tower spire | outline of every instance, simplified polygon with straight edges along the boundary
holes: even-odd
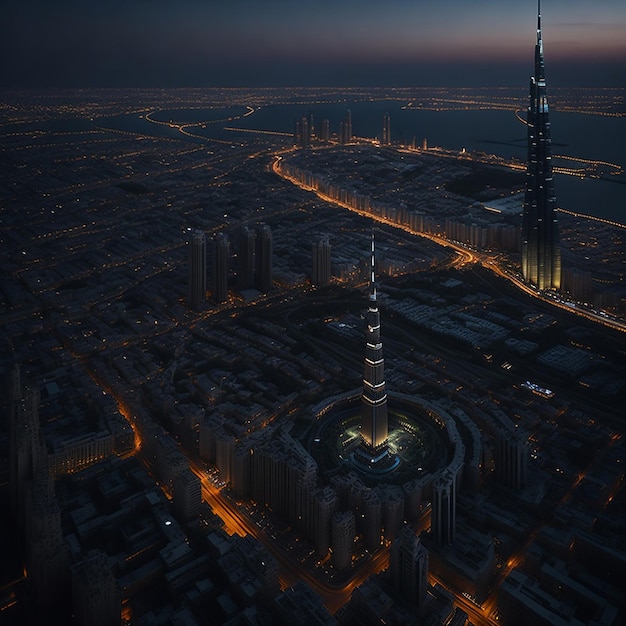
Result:
[[[366,318],[366,351],[364,368],[361,415],[361,437],[370,463],[376,463],[387,457],[388,422],[387,407],[387,398],[384,369],[383,346],[381,336],[380,314],[377,302],[375,274],[375,250],[374,229],[371,230],[370,287],[369,303]]]
[[[376,294],[375,271],[375,247],[374,230],[372,227],[371,234],[371,252],[370,275],[370,300],[376,300],[377,294]]]

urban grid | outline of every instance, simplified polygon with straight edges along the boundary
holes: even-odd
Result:
[[[620,165],[553,154],[540,7],[530,91],[429,89],[116,89],[14,94],[1,104],[0,201],[3,418],[0,427],[0,624],[163,625],[363,624],[617,626],[625,621],[626,515],[624,409],[626,398],[626,302],[624,225],[559,208],[556,175],[597,178],[621,174]],[[397,142],[390,112],[380,118],[380,136],[362,136],[352,102],[402,100],[410,108],[519,110],[527,136],[527,158],[509,160],[487,153],[431,146],[426,135]],[[623,98],[554,89],[562,109],[624,116]],[[292,121],[293,133],[244,125],[263,107],[299,104],[311,111]],[[338,128],[311,112],[319,102],[341,105],[345,112]],[[178,122],[176,112],[200,111],[197,118]]]

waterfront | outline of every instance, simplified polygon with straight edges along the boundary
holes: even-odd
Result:
[[[222,109],[183,108],[156,110],[150,114],[151,125],[143,114],[124,115],[97,122],[104,126],[174,138],[179,132],[177,125],[192,132],[196,137],[241,143],[250,133],[236,132],[241,129],[291,135],[296,121],[304,116],[312,115],[318,132],[323,119],[329,119],[331,132],[336,132],[349,107],[352,113],[355,137],[370,139],[380,138],[384,113],[389,112],[392,122],[391,140],[396,144],[421,146],[424,138],[430,147],[440,147],[446,150],[480,152],[523,163],[526,157],[526,129],[515,114],[524,107],[497,108],[490,106],[462,109],[443,106],[440,111],[421,107],[412,100],[363,99],[355,101],[343,97],[340,102],[321,102],[269,104],[253,108],[255,112],[246,114],[245,103]],[[566,210],[626,225],[626,158],[622,148],[626,135],[626,117],[555,110],[551,113],[553,150],[555,167],[572,168],[576,163],[573,159],[600,161],[618,166],[603,168],[601,178],[595,178],[556,174],[557,206]]]

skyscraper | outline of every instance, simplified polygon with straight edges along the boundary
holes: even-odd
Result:
[[[397,539],[393,541],[390,552],[390,572],[394,587],[399,596],[410,605],[421,608],[425,600],[428,589],[428,551],[411,528],[405,525]]]
[[[257,289],[263,292],[267,292],[271,289],[272,283],[272,268],[273,262],[272,257],[273,253],[272,248],[272,233],[270,227],[265,224],[260,224],[257,228],[256,238],[255,279],[255,285]]]
[[[250,230],[246,225],[240,228],[239,238],[238,261],[238,270],[237,283],[240,290],[250,289],[253,285],[254,279],[254,250],[255,246],[254,231]]]
[[[330,283],[331,271],[331,247],[328,239],[322,239],[312,245],[312,260],[311,283],[321,286],[326,286]]]
[[[386,387],[384,375],[384,369],[383,348],[380,335],[380,314],[378,309],[374,268],[375,259],[374,236],[372,231],[371,240],[371,268],[369,305],[366,317],[366,353],[364,365],[363,388],[361,398],[361,437],[365,447],[371,457],[370,461],[373,465],[387,455],[388,424]]]
[[[228,278],[230,254],[230,248],[227,236],[223,233],[219,233],[213,238],[212,257],[211,290],[213,299],[218,303],[226,301],[228,297]]]
[[[527,466],[529,453],[527,442],[528,436],[516,428],[512,433],[509,428],[499,427],[496,434],[495,451],[495,464],[496,476],[501,484],[516,490],[520,490],[525,486],[527,477]]]
[[[330,121],[326,118],[322,120],[320,137],[319,138],[323,141],[329,141],[331,136],[330,131]]]
[[[383,117],[382,139],[381,144],[384,145],[390,145],[391,141],[390,117],[387,111]]]
[[[339,137],[340,143],[344,144],[352,142],[352,121],[351,110],[347,109],[345,118],[340,123],[340,128]]]
[[[192,233],[189,247],[189,299],[191,307],[198,307],[204,302],[206,293],[206,238],[204,233],[200,230],[196,230]]]
[[[434,541],[437,546],[451,545],[454,541],[456,524],[456,484],[455,477],[447,471],[443,471],[445,472],[434,480],[433,487],[432,511],[431,516],[431,533]]]
[[[537,42],[535,48],[535,66],[534,75],[530,79],[529,107],[527,112],[528,158],[526,176],[526,188],[522,221],[522,274],[525,281],[539,289],[559,289],[561,282],[561,255],[559,239],[558,224],[555,214],[556,203],[551,155],[551,136],[546,86],[542,38],[540,0],[538,0]]]

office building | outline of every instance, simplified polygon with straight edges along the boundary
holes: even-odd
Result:
[[[316,285],[321,286],[326,286],[330,283],[331,273],[331,247],[328,239],[322,239],[312,245],[312,261],[311,282]]]
[[[551,149],[551,131],[546,86],[541,26],[540,2],[538,2],[537,42],[535,48],[535,67],[534,74],[530,79],[530,92],[527,116],[528,154],[526,177],[526,187],[522,218],[521,269],[525,282],[540,290],[561,289],[561,256],[558,226],[555,210],[556,206]]]
[[[390,552],[390,563],[389,568],[392,582],[395,592],[402,600],[415,607],[422,607],[426,599],[428,588],[428,574],[429,568],[428,551],[411,528],[406,525],[397,538],[393,541]]]
[[[196,308],[202,305],[205,299],[207,282],[206,273],[206,238],[204,233],[198,229],[192,232],[189,244],[189,301],[191,306]]]
[[[219,233],[213,238],[212,255],[211,290],[213,300],[218,303],[225,302],[228,298],[228,279],[230,255],[230,246],[227,236],[223,233]]]
[[[271,290],[273,276],[273,254],[272,233],[270,227],[265,224],[261,224],[257,227],[256,236],[255,275],[255,287],[260,291],[265,293]]]

